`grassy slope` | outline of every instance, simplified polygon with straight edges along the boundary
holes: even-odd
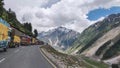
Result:
[[[101,62],[94,61],[90,59],[84,57],[80,57],[83,59],[78,58],[78,56],[74,56],[61,53],[52,48],[51,46],[47,45],[46,46],[42,46],[41,48],[47,51],[53,55],[53,56],[57,56],[57,58],[61,60],[63,62],[68,66],[78,66],[84,68],[95,68],[93,67],[102,68],[108,68],[108,65],[105,64]],[[48,55],[48,57],[49,57],[49,56]],[[54,63],[55,63],[55,62],[54,61]]]
[[[120,38],[116,43],[107,50],[105,54],[104,54],[102,59],[106,59],[111,58],[115,56],[120,55]]]
[[[111,40],[108,41],[99,48],[95,54],[96,56],[100,56],[101,54],[104,50],[104,49],[108,48],[107,47],[111,42]]]
[[[106,43],[105,43],[98,49],[95,54],[96,56],[100,56],[101,55],[102,57],[101,57],[104,60],[104,59],[109,59],[114,57],[120,55],[120,46],[119,45],[120,45],[120,34],[117,35],[117,36],[107,41]],[[114,34],[114,33],[113,33]],[[103,55],[103,56],[102,55]]]
[[[44,49],[44,50],[48,50],[46,51],[55,56],[59,56],[57,57],[60,58],[61,62],[62,61],[68,66],[76,65],[76,60],[78,64],[79,62],[76,57],[70,56],[66,54],[61,53],[55,50],[55,49],[48,45],[40,47]]]
[[[107,68],[110,67],[106,64],[105,64],[102,62],[95,61],[85,57],[83,57],[84,60],[89,63],[99,68]]]
[[[120,25],[120,21],[112,22],[108,22],[107,20],[103,20],[103,21],[95,23],[96,24],[92,25],[86,29],[82,32],[79,38],[73,45],[73,46],[68,49],[67,52],[70,53],[75,52],[73,51],[78,50],[80,51],[77,53],[80,53],[87,49],[88,48],[98,39],[102,36],[107,32],[112,29]],[[79,48],[80,47],[83,46],[83,48],[79,50]]]

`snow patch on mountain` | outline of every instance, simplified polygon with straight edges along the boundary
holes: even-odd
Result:
[[[78,36],[81,34],[77,32],[70,29],[68,29],[64,27],[60,26],[60,27],[50,30],[46,32],[43,32],[39,33],[39,34],[38,38],[43,41],[47,43],[48,43],[54,47],[61,48],[62,49],[66,49],[70,47],[74,42],[75,41],[76,41],[78,37]]]

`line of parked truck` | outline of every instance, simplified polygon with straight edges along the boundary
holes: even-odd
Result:
[[[26,35],[14,28],[10,26],[10,24],[5,21],[4,20],[0,18],[0,49],[3,49],[3,51],[7,51],[7,48],[10,47],[19,47],[21,45],[26,45],[24,46],[31,45],[35,45],[38,44],[36,45],[41,44],[45,44],[43,42],[38,40],[38,39],[30,37],[31,36]]]

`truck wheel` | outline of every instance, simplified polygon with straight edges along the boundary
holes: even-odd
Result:
[[[19,43],[18,46],[19,48]]]
[[[7,50],[7,48],[2,49],[4,50],[5,53]]]

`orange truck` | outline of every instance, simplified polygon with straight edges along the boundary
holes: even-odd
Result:
[[[31,44],[31,38],[30,37],[26,35],[22,35],[21,38],[20,36],[21,42],[20,41],[21,45],[26,45],[24,46],[29,45]]]

